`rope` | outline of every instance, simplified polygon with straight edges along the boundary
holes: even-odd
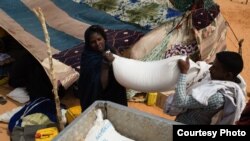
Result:
[[[248,1],[249,0],[246,0],[245,4],[247,5]],[[241,2],[242,4],[244,3],[242,2]],[[231,1],[233,0],[229,0]]]
[[[173,31],[181,27],[183,22],[187,20],[188,18],[191,14],[191,13],[184,15],[181,19],[177,24],[177,25],[172,28],[166,35],[170,35]],[[185,18],[186,20],[184,20]]]
[[[238,51],[239,54],[242,55],[242,46],[244,39],[241,39],[239,40],[236,35],[234,31],[228,21],[227,20],[227,25],[228,25],[233,34],[233,35],[237,41],[238,43],[239,48]]]
[[[229,36],[228,38],[232,43],[235,48],[238,48],[237,45],[236,46],[234,42]]]
[[[238,43],[239,48],[238,51],[239,54],[242,55],[242,46],[244,39],[240,39],[240,41],[237,36],[231,26],[226,18],[224,17],[225,20],[227,25],[228,25],[230,30],[232,31],[233,35],[237,41]],[[222,11],[221,13],[223,14]],[[231,38],[230,40],[232,41]]]

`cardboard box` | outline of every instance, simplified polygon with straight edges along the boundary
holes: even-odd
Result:
[[[156,106],[161,108],[162,110],[164,106],[166,100],[169,95],[175,93],[175,92],[173,89],[172,91],[160,92],[159,91],[157,95]]]

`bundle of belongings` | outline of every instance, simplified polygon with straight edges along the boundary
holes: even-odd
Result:
[[[11,137],[14,141],[14,139],[19,139],[16,137],[27,139],[33,137],[33,141],[34,140],[36,131],[41,128],[50,127],[50,125],[56,123],[57,121],[55,104],[54,101],[50,100],[51,99],[41,97],[24,105],[21,109],[12,116],[9,122],[8,128],[10,133],[11,133]],[[24,132],[21,135],[20,132]],[[45,108],[45,107],[49,107],[50,108]],[[33,136],[30,135],[34,134],[33,135]]]
[[[1,53],[0,51],[0,86],[6,84],[8,81],[8,74],[9,68],[11,64],[14,60],[11,56],[6,53]]]

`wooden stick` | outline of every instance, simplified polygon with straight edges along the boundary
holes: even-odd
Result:
[[[50,43],[50,39],[49,34],[47,29],[46,24],[45,18],[42,11],[40,7],[37,8],[33,10],[36,15],[41,23],[45,38],[47,49],[47,53],[49,57],[50,71],[49,69],[50,79],[51,80],[53,87],[53,92],[56,106],[57,118],[57,119],[59,130],[60,131],[64,129],[64,125],[62,121],[62,115],[60,105],[60,100],[58,94],[58,86],[57,81],[55,77],[53,64],[51,48]]]
[[[238,51],[239,54],[242,55],[242,46],[244,39],[241,39],[238,43],[239,48]]]

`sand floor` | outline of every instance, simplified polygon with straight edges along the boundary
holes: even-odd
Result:
[[[241,4],[241,2],[246,2],[246,0],[215,0],[220,6],[221,12],[224,17],[228,22],[231,27],[235,33],[238,39],[244,39],[242,50],[242,53],[244,61],[244,68],[242,73],[241,74],[245,80],[248,85],[250,82],[250,63],[246,60],[250,59],[250,9],[250,3],[246,4]],[[238,45],[236,40],[229,28],[228,29],[227,44],[228,50],[233,51],[238,51]],[[249,97],[250,94],[250,87],[247,87],[247,91]]]
[[[162,109],[156,106],[147,106],[146,104],[142,103],[129,102],[128,104],[130,108],[133,108],[144,112],[149,113],[153,115],[168,119],[173,120],[174,120],[175,117],[171,116],[168,115],[163,113]],[[60,102],[64,104],[68,107],[72,107],[78,105],[79,105],[79,99],[75,98],[72,94],[73,93],[67,93]],[[8,98],[7,99],[7,103],[4,105],[0,105],[0,114],[4,113],[18,106],[21,106],[18,103]],[[9,124],[1,123],[0,121],[0,137],[1,141],[9,141],[8,129],[7,126]],[[0,94],[2,95],[6,95],[7,94],[12,90],[8,85],[3,85],[5,86],[1,86],[0,90]]]

